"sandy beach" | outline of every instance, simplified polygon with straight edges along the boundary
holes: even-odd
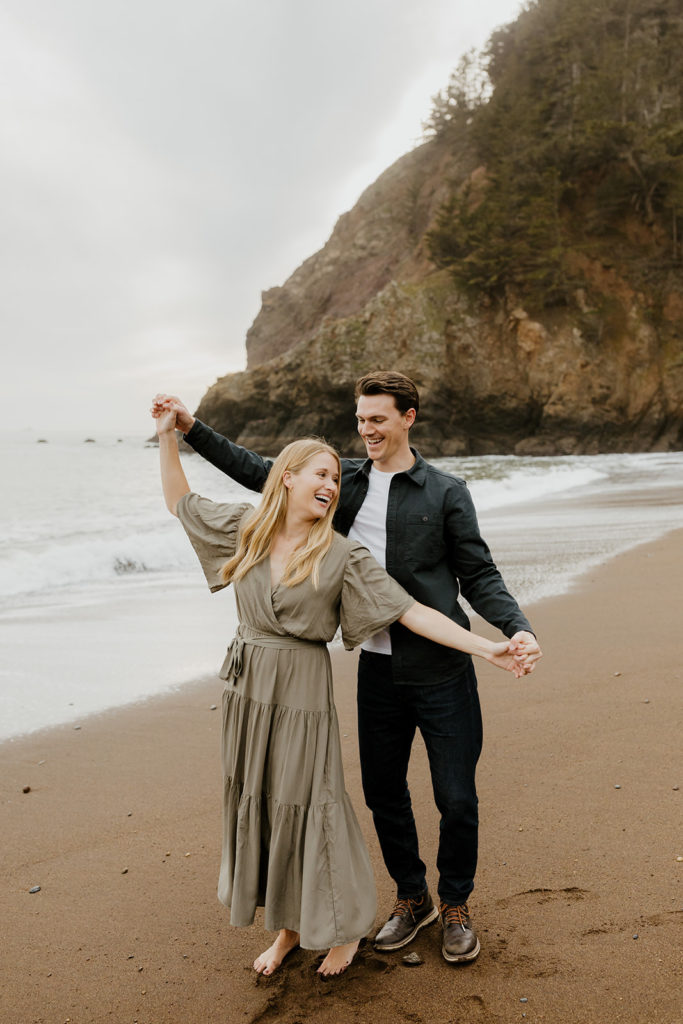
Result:
[[[0,745],[2,788],[2,979],[0,1019],[12,1024],[220,1024],[370,1022],[374,1024],[505,1024],[518,1021],[556,1024],[673,1023],[681,1021],[681,758],[681,599],[683,531],[619,556],[583,577],[571,593],[527,608],[546,655],[535,674],[521,681],[478,665],[485,729],[484,752],[480,763],[481,849],[477,886],[469,905],[482,941],[482,955],[472,966],[451,967],[441,959],[439,924],[424,930],[410,948],[424,963],[408,968],[399,953],[376,955],[368,945],[343,977],[325,982],[315,974],[316,954],[298,950],[272,980],[255,977],[250,963],[267,944],[261,926],[235,931],[215,896],[220,842],[219,713],[221,682],[214,676],[168,695]],[[378,883],[380,924],[394,899],[360,790],[355,733],[355,654],[333,652],[347,784],[370,847]],[[411,766],[411,787],[425,859],[433,886],[438,822],[422,742],[417,739]]]

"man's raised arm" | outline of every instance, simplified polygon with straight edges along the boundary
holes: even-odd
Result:
[[[217,468],[246,488],[258,492],[262,490],[273,462],[234,443],[194,417],[177,396],[157,394],[152,407],[152,414],[157,417],[163,411],[175,410],[178,429],[183,431],[186,442],[199,454]]]

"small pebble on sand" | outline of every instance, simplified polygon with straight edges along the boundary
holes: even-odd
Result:
[[[420,965],[424,962],[417,953],[413,952],[402,957],[403,963],[407,966],[416,966]]]
[[[636,933],[631,937],[635,940],[637,940],[639,937],[640,936]]]
[[[22,792],[25,794],[31,792],[31,787],[27,785],[28,786],[24,786]]]
[[[36,893],[41,891],[41,886],[37,885],[29,889],[29,893],[32,894]]]
[[[613,673],[614,676],[617,677],[621,676],[622,673],[619,671]]]
[[[615,784],[614,788],[617,789],[621,789],[621,785],[619,784]]]
[[[125,868],[121,870],[121,874],[124,875],[128,873],[128,868]]]
[[[212,710],[212,711],[217,709],[217,705],[214,704],[210,706],[210,710]]]
[[[528,998],[526,997],[521,997],[520,1000],[521,1003],[526,1003],[528,1002]]]

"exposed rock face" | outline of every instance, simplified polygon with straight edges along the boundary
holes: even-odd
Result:
[[[423,239],[436,211],[445,200],[449,178],[462,173],[447,148],[425,145],[417,148],[384,172],[377,181],[364,192],[353,209],[340,217],[330,238],[322,250],[304,262],[291,276],[283,287],[272,288],[262,293],[262,307],[247,335],[248,370],[288,350],[315,330],[324,319],[335,320],[358,314],[369,300],[393,280],[408,281],[419,280],[434,269],[424,250]]]
[[[413,378],[421,389],[422,410],[411,436],[424,455],[506,452],[534,454],[671,449],[683,447],[683,283],[673,274],[661,293],[657,330],[652,325],[652,303],[633,289],[616,260],[610,267],[583,257],[575,269],[586,285],[577,290],[575,308],[548,313],[540,323],[523,309],[488,306],[459,294],[447,272],[436,270],[428,258],[425,236],[453,180],[476,180],[478,169],[463,164],[438,142],[427,143],[397,162],[366,191],[352,211],[340,218],[327,245],[303,264],[283,286],[264,293],[263,306],[247,336],[248,370],[221,378],[204,396],[196,415],[241,444],[272,454],[295,436],[320,433],[346,453],[361,452],[354,425],[353,388],[356,378],[372,369],[397,369]]]

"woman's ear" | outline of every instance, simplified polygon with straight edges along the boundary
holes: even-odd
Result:
[[[292,484],[292,475],[290,471],[286,470],[283,474],[282,480],[285,487],[289,490]]]

